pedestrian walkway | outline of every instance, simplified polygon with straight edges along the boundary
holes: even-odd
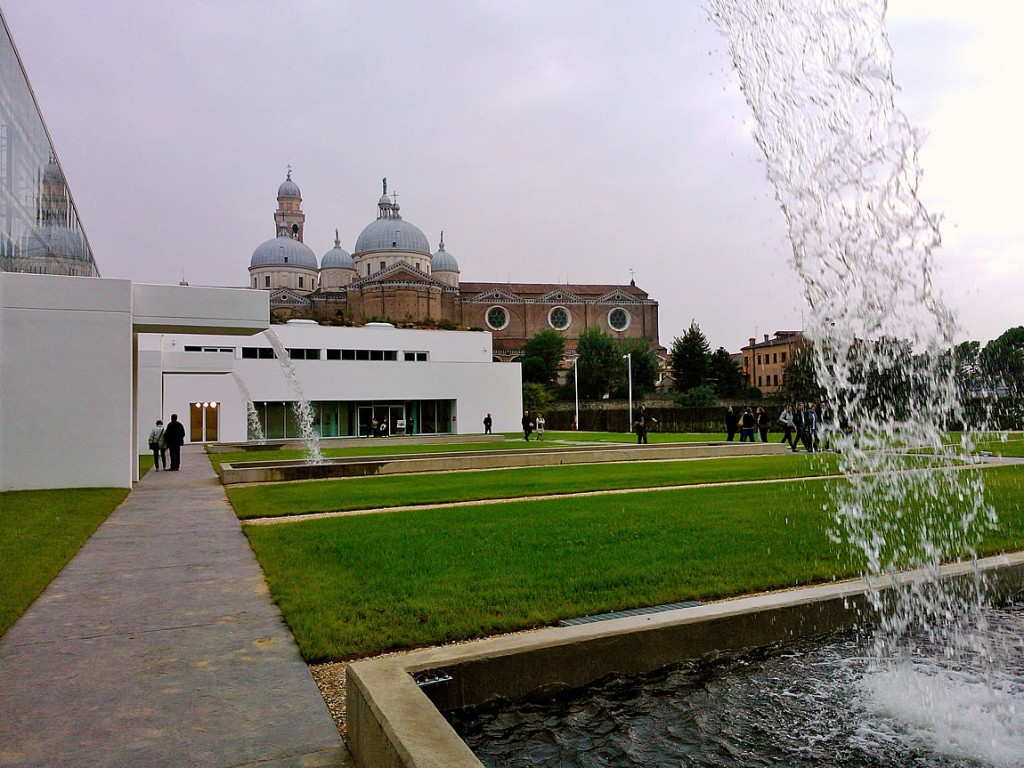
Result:
[[[0,641],[0,766],[172,766],[351,767],[351,762],[325,704],[279,612],[270,599],[264,577],[206,457],[198,447],[187,446],[179,472],[150,471],[41,596]]]

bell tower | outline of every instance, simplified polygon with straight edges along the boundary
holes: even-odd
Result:
[[[278,208],[275,214],[275,230],[279,233],[283,226],[290,237],[302,243],[305,216],[301,209],[301,193],[296,183],[291,180],[291,166],[288,166],[287,178],[279,187],[277,198]]]

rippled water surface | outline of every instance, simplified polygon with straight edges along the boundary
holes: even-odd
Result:
[[[486,766],[839,766],[845,768],[1024,767],[1024,605],[1014,611],[992,611],[991,639],[1005,660],[996,678],[989,678],[984,666],[971,664],[945,665],[935,661],[924,641],[914,658],[878,663],[864,638],[845,635],[737,659],[681,667],[665,673],[639,678],[615,678],[571,696],[452,715],[452,724]]]

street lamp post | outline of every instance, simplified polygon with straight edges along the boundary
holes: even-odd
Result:
[[[628,396],[628,422],[627,422],[629,429],[626,431],[632,431],[631,427],[633,415],[632,398],[632,386],[631,363],[631,352],[623,355],[623,359],[627,359]]]
[[[578,383],[578,369],[577,364],[578,360],[578,356],[573,358],[574,385],[575,391],[575,413],[574,428],[577,432],[579,429],[579,406]]]

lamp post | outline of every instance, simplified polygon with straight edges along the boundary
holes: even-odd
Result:
[[[623,359],[627,360],[628,395],[628,419],[627,423],[629,428],[627,431],[632,431],[631,427],[633,414],[632,405],[632,386],[631,363],[631,352],[623,355]]]
[[[575,391],[575,413],[574,428],[577,432],[579,429],[579,406],[578,383],[578,367],[577,369],[578,356],[573,358],[574,385]]]

